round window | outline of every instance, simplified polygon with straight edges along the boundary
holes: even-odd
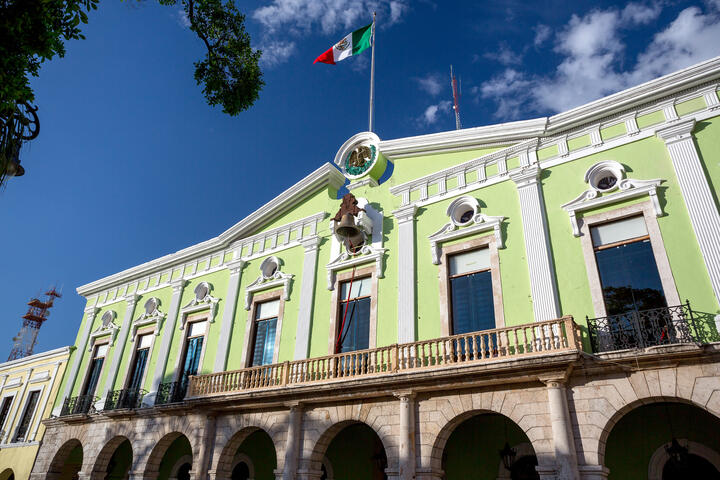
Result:
[[[617,182],[617,178],[613,175],[606,175],[599,179],[596,186],[600,190],[610,190],[615,186]]]
[[[589,168],[585,175],[585,181],[595,190],[599,192],[608,192],[618,188],[620,183],[624,177],[625,169],[621,164],[615,161],[608,160],[600,162]]]
[[[474,214],[474,211],[471,209],[467,209],[460,215],[459,222],[461,224],[465,224],[471,221]]]
[[[479,208],[478,202],[474,197],[465,196],[457,199],[448,206],[447,214],[450,218],[453,225],[458,226],[464,226],[470,224],[475,216],[478,212]]]
[[[280,259],[274,256],[272,256],[265,259],[260,266],[261,274],[264,279],[269,279],[273,277],[279,269],[281,263]]]

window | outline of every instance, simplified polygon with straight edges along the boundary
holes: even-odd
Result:
[[[137,344],[134,358],[130,372],[130,378],[127,387],[130,390],[140,390],[143,379],[148,359],[150,348],[152,344],[152,339],[153,333],[148,333],[150,334],[141,335],[135,340]]]
[[[203,349],[204,338],[207,328],[207,320],[194,322],[189,324],[187,330],[187,339],[185,347],[184,354],[181,364],[181,370],[179,376],[179,381],[183,390],[187,385],[189,377],[197,374],[199,368],[201,356]]]
[[[0,407],[0,431],[2,431],[9,412],[10,407],[11,407],[14,396],[9,396],[4,398]],[[3,436],[0,432],[0,440]]]
[[[645,221],[642,215],[597,225],[590,228],[590,232],[605,305],[606,315],[614,315],[627,312],[666,307],[667,305],[660,276]]]
[[[277,324],[279,315],[280,299],[276,299],[260,303],[257,303],[255,307],[254,324],[254,336],[252,350],[251,366],[256,366],[265,365],[273,363]]]
[[[96,345],[94,349],[94,353],[91,361],[90,368],[82,394],[85,395],[93,396],[97,387],[100,375],[108,349],[108,344],[103,344],[101,345]]]
[[[489,247],[453,255],[448,257],[449,265],[449,279],[451,296],[452,334],[460,334],[495,328],[495,315],[493,299],[493,287]]]
[[[20,442],[24,441],[28,430],[39,399],[40,393],[39,389],[31,392],[27,402],[20,422],[17,428],[14,441],[16,442]]]
[[[370,276],[363,278],[353,278],[340,284],[340,290],[337,325],[335,344],[335,353],[340,353],[361,350],[369,348],[372,280]]]

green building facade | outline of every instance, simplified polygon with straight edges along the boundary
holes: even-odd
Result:
[[[342,144],[332,164],[326,163],[215,238],[77,288],[88,302],[60,390],[32,478],[261,479],[595,479],[694,478],[687,475],[720,475],[720,364],[718,355],[720,314],[720,97],[720,57],[551,117],[391,140],[363,131]]]

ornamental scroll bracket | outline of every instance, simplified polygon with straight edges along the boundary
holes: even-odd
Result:
[[[428,237],[430,243],[432,260],[433,264],[440,265],[441,251],[440,245],[445,242],[468,236],[485,231],[493,230],[498,250],[504,248],[504,244],[501,229],[501,224],[506,217],[502,216],[489,216],[479,213],[473,216],[471,221],[464,226],[459,226],[453,221],[448,223],[435,233]]]
[[[96,339],[110,334],[110,340],[109,345],[113,346],[120,327],[114,323],[114,319],[118,316],[114,310],[108,310],[103,314],[101,324],[98,328],[91,333],[89,342],[88,343],[88,352],[91,352]]]
[[[134,342],[138,328],[155,323],[155,328],[154,335],[159,336],[161,325],[167,314],[159,309],[161,303],[159,299],[155,297],[151,297],[145,302],[143,314],[134,321],[132,325],[132,329],[131,342]]]
[[[179,329],[184,330],[188,314],[204,310],[205,309],[210,308],[210,313],[209,322],[213,324],[219,300],[220,299],[213,297],[210,293],[214,287],[208,282],[200,282],[194,290],[195,298],[180,310],[181,320]]]

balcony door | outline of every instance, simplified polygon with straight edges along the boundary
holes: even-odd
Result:
[[[185,345],[184,353],[178,378],[183,389],[187,386],[189,377],[197,374],[199,369],[201,357],[203,349],[204,339],[207,328],[207,320],[190,323],[187,327],[187,337]]]
[[[104,344],[100,345],[96,345],[94,348],[89,371],[86,380],[84,387],[82,391],[82,395],[93,396],[95,393],[97,387],[104,362],[108,349],[108,344]]]
[[[340,304],[338,309],[339,317],[337,321],[338,328],[336,334],[335,353],[341,353],[365,349],[369,348],[371,305],[371,293],[372,281],[371,277],[355,278],[350,281],[342,282],[340,288]]]
[[[451,297],[452,333],[454,335],[496,328],[492,278],[489,247],[474,250],[453,255],[448,257],[449,265],[449,278]]]
[[[636,216],[591,227],[590,231],[607,315],[611,316],[625,313],[666,307],[667,303],[647,228],[643,216]]]
[[[144,376],[148,360],[149,353],[152,342],[152,338],[153,334],[145,334],[137,337],[135,341],[137,345],[130,373],[130,378],[127,385],[127,389],[135,391],[140,389]]]

